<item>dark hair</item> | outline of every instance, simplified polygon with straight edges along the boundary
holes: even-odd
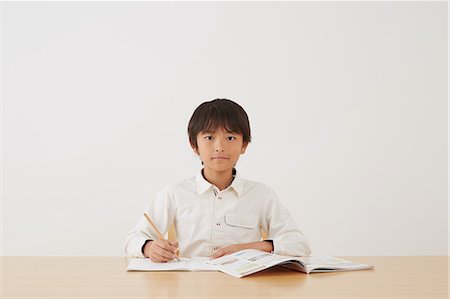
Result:
[[[194,112],[189,122],[188,127],[189,142],[193,147],[198,148],[197,139],[197,135],[202,132],[214,132],[217,128],[222,127],[226,130],[232,132],[242,134],[244,144],[251,142],[250,126],[247,114],[243,108],[238,104],[228,99],[213,99],[215,100],[205,102],[198,106]]]

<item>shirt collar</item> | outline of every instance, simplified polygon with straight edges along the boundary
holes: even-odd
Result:
[[[202,194],[211,188],[213,188],[213,184],[212,184],[205,179],[202,174],[202,170],[200,170],[200,171],[196,176],[196,190],[198,195]],[[227,189],[232,188],[237,193],[238,197],[243,194],[243,181],[242,179],[236,171],[235,173],[235,177],[231,184]]]

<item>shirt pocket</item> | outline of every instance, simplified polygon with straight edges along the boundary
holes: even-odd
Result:
[[[225,213],[225,221],[227,228],[227,240],[230,244],[234,244],[252,242],[260,241],[259,218],[257,215],[247,214],[241,214]]]
[[[254,229],[258,227],[258,217],[255,215],[249,215],[235,214],[227,213],[225,216],[225,223],[230,226],[237,227],[239,227],[249,229]]]

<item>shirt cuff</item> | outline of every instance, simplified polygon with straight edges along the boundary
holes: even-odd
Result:
[[[283,244],[282,240],[277,239],[273,239],[273,246],[274,250],[273,253],[281,255],[296,256],[309,256],[311,253],[308,242],[305,240],[304,242],[300,242],[296,244]]]
[[[142,251],[143,247],[147,240],[149,240],[148,236],[137,236],[132,239],[128,245],[128,250],[127,255],[132,257],[141,258],[146,258],[143,253]]]
[[[286,251],[282,243],[278,240],[272,240],[273,248],[273,253],[282,255],[286,255]]]
[[[149,239],[147,239],[144,243],[141,248],[141,252],[145,258],[149,258],[145,255],[144,251],[144,248],[148,242],[153,241]]]

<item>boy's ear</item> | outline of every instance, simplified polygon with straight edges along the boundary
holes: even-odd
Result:
[[[249,143],[247,142],[243,144],[241,150],[241,154],[244,154]]]
[[[192,148],[195,154],[199,155],[199,152],[197,147],[194,146],[196,145],[191,144],[191,148]]]

